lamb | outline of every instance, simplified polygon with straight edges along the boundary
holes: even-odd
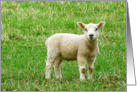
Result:
[[[45,78],[50,80],[51,70],[54,64],[55,75],[57,79],[63,78],[62,77],[60,68],[63,60],[77,60],[78,62],[79,71],[80,75],[80,81],[86,80],[85,79],[85,65],[87,61],[88,67],[88,79],[92,79],[92,75],[94,67],[94,63],[97,55],[99,53],[98,42],[98,38],[99,34],[98,29],[102,27],[106,23],[101,21],[101,22],[97,24],[92,24],[94,23],[87,24],[80,22],[76,23],[83,29],[84,29],[84,33],[85,34],[81,35],[66,33],[59,33],[55,34],[47,39],[45,43],[47,46],[47,56],[46,67]]]

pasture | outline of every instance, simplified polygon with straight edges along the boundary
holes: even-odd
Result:
[[[126,1],[2,1],[1,4],[1,90],[4,91],[50,91],[126,91]],[[100,53],[97,57],[94,65],[93,80],[87,80],[83,82],[79,82],[79,78],[78,61],[64,61],[61,66],[62,76],[63,77],[60,81],[55,78],[54,69],[52,69],[51,80],[45,80],[45,62],[47,58],[47,50],[45,44],[46,39],[52,35],[56,33],[67,33],[82,34],[84,33],[82,29],[78,27],[77,22],[81,22],[88,23],[98,23],[101,21],[105,21],[105,25],[99,31],[99,37],[98,42]],[[86,73],[87,75],[87,68]]]

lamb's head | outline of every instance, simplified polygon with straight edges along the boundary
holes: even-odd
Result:
[[[89,40],[93,40],[97,38],[98,38],[99,34],[98,29],[102,27],[105,23],[106,22],[101,22],[97,24],[92,24],[94,23],[87,24],[80,22],[78,22],[78,24],[81,28],[85,30],[84,35],[85,33],[85,35]]]

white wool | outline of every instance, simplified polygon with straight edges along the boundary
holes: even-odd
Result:
[[[95,24],[91,23],[90,24],[86,24],[79,22],[78,25],[82,28],[86,30],[84,34],[82,35],[73,34],[67,33],[58,33],[53,35],[46,40],[45,44],[47,45],[47,49],[48,59],[46,63],[47,64],[46,66],[47,70],[46,71],[48,76],[45,78],[49,78],[50,77],[50,73],[52,66],[55,63],[53,62],[57,62],[57,58],[60,62],[59,64],[56,64],[56,68],[55,70],[57,79],[60,76],[62,77],[60,72],[59,70],[61,62],[64,60],[78,60],[80,75],[80,79],[83,80],[85,75],[84,72],[85,66],[84,68],[86,60],[89,64],[92,64],[88,66],[91,68],[93,68],[95,59],[99,51],[98,44],[98,40],[99,32],[96,30],[104,25],[104,22],[100,22],[99,24]],[[89,78],[91,78],[91,74],[89,74]],[[60,74],[61,75],[58,75],[56,74]],[[57,68],[58,66],[59,68]]]

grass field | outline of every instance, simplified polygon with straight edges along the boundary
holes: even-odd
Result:
[[[1,4],[1,90],[11,91],[15,90],[16,91],[125,91],[126,89],[126,1],[47,1],[2,1]],[[100,34],[99,39],[99,45],[100,53],[97,57],[94,67],[95,67],[93,75],[93,80],[87,80],[83,82],[79,82],[79,74],[78,65],[77,61],[71,62],[64,61],[61,66],[62,74],[63,77],[62,80],[56,80],[53,69],[52,72],[51,80],[45,80],[45,61],[47,58],[47,50],[45,44],[46,39],[52,35],[56,33],[66,33],[83,34],[83,30],[76,25],[80,21],[86,23],[98,23],[101,21],[105,21],[105,26],[99,30]]]

